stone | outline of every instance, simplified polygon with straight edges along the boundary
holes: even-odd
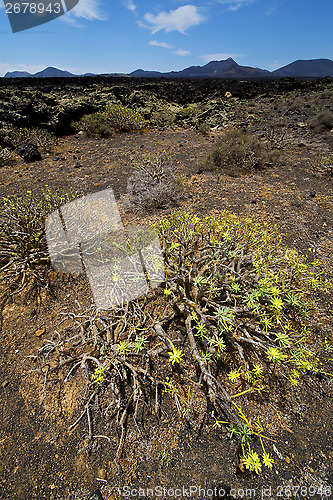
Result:
[[[46,328],[43,328],[39,329],[35,331],[35,335],[38,337],[40,337],[46,332]]]
[[[31,143],[27,143],[19,147],[16,152],[20,156],[27,162],[31,162],[38,161],[42,159],[41,153],[39,151],[37,146]]]

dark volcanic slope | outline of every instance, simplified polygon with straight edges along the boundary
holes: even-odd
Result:
[[[328,76],[333,77],[333,61],[329,59],[316,59],[314,60],[298,60],[291,63],[283,67],[276,70],[271,73],[272,76],[283,77],[326,77]]]

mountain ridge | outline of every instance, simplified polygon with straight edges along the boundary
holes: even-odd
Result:
[[[128,74],[120,73],[106,73],[100,74],[86,73],[82,75],[78,75],[50,66],[34,74],[28,72],[20,71],[7,72],[3,78],[13,78],[24,77],[28,78],[63,77],[106,76],[104,77],[118,76],[158,78],[204,78],[233,79],[281,78],[285,77],[306,78],[320,78],[329,77],[333,78],[333,60],[327,59],[297,60],[271,72],[265,69],[241,66],[230,57],[225,60],[215,61],[210,61],[203,66],[191,66],[182,70],[178,71],[163,72],[138,69]]]

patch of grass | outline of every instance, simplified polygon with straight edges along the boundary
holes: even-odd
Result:
[[[254,137],[246,134],[242,131],[237,129],[231,129],[226,131],[214,146],[207,159],[204,166],[208,170],[216,170],[229,175],[237,175],[263,169],[270,162],[272,158],[268,153],[264,144],[259,141]]]
[[[210,126],[208,122],[203,122],[199,124],[198,123],[197,128],[198,132],[205,136],[208,136],[210,131]]]

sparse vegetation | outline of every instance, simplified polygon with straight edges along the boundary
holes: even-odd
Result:
[[[9,131],[7,136],[5,139],[9,146],[13,148],[17,148],[23,145],[31,144],[42,149],[46,151],[50,149],[56,142],[56,138],[54,134],[45,129],[33,127],[34,128],[24,128],[12,127]]]
[[[14,155],[12,151],[8,148],[1,148],[0,146],[0,166],[5,165],[7,165],[12,163],[14,159]]]
[[[321,111],[313,118],[311,122],[311,126],[315,131],[316,132],[325,132],[330,131],[333,127],[333,115],[332,111],[328,110],[324,110],[322,111]]]
[[[163,208],[177,204],[181,198],[181,192],[173,172],[172,161],[165,153],[161,155],[147,155],[137,159],[134,164],[135,168],[134,174],[128,178],[127,187],[127,192],[123,200],[123,206],[130,209],[137,208],[146,210],[153,208]]]
[[[212,413],[214,428],[227,424],[231,437],[239,437],[240,467],[260,473],[263,465],[271,469],[274,463],[268,454],[269,440],[264,448],[264,429],[259,419],[249,418],[242,409],[242,397],[251,392],[259,395],[274,388],[277,380],[284,380],[291,390],[300,383],[306,372],[320,372],[314,339],[308,326],[315,306],[314,298],[333,286],[323,278],[316,262],[308,262],[294,250],[283,247],[276,229],[257,225],[252,220],[235,216],[225,211],[220,218],[200,218],[193,214],[179,212],[157,224],[164,252],[166,276],[165,291],[158,287],[145,298],[134,300],[125,307],[107,311],[97,311],[95,307],[66,314],[66,327],[52,337],[29,361],[32,367],[45,373],[44,387],[47,392],[49,377],[62,370],[65,383],[74,377],[83,388],[82,410],[69,429],[74,428],[86,416],[90,443],[95,437],[92,415],[97,411],[119,428],[120,436],[115,459],[120,460],[125,441],[127,420],[152,412],[159,413],[163,404],[162,394],[173,399],[179,417],[195,427]],[[249,444],[252,434],[260,438],[262,458]],[[186,368],[186,384],[182,374],[182,368]]]
[[[316,174],[320,176],[332,177],[333,175],[333,154],[328,153],[327,155],[321,154],[313,161],[311,165],[313,173]]]
[[[74,195],[62,195],[58,193],[52,193],[47,188],[38,194],[34,194],[30,191],[3,198],[0,210],[0,271],[1,277],[6,283],[11,293],[18,293],[32,283],[37,286],[47,286],[47,274],[51,270],[45,231],[45,220],[47,215],[61,205],[73,199]]]
[[[216,170],[229,175],[236,175],[262,169],[264,168],[271,158],[267,152],[263,143],[259,142],[255,137],[246,134],[242,131],[237,129],[232,129],[226,131],[214,146],[205,163],[205,168],[209,170]]]

